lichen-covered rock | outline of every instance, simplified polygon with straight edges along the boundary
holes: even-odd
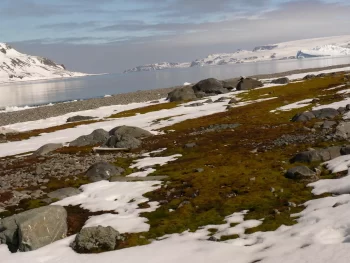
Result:
[[[90,181],[95,182],[101,181],[104,180],[108,180],[113,176],[119,176],[125,171],[123,168],[115,166],[109,163],[105,162],[100,162],[93,165],[87,170],[86,175],[88,177]]]
[[[197,96],[196,96],[192,87],[189,87],[185,86],[187,87],[178,88],[169,93],[168,92],[168,97],[167,97],[170,102],[187,101],[193,100],[197,99]]]
[[[305,166],[297,166],[288,170],[285,175],[286,178],[291,179],[311,180],[316,180],[317,178],[317,177],[316,173],[307,167]]]
[[[67,233],[67,212],[62,206],[46,206],[21,213],[1,220],[0,223],[0,243],[7,244],[11,252],[22,251],[22,252],[35,250],[66,237]]]
[[[111,136],[108,140],[104,146],[111,148],[133,149],[137,149],[138,148],[142,145],[142,141],[134,137],[124,134],[126,135],[121,135]]]
[[[105,227],[100,226],[96,227],[91,227],[83,228],[76,236],[75,240],[71,245],[74,250],[79,253],[99,253],[114,250],[121,239],[120,233],[111,227]]]
[[[109,135],[115,135],[113,136],[123,135],[127,135],[138,139],[140,138],[144,138],[149,137],[154,135],[150,132],[141,128],[132,126],[118,126],[109,131]]]
[[[251,78],[241,78],[240,82],[237,85],[236,89],[239,90],[248,90],[255,89],[259,87],[263,87],[263,83],[261,81]]]
[[[299,113],[295,115],[292,119],[293,122],[305,122],[310,121],[310,120],[315,118],[315,115],[311,112],[302,112],[304,113]]]
[[[47,154],[56,150],[63,147],[63,144],[56,144],[50,143],[52,144],[48,144],[44,145],[37,150],[33,153],[33,156],[42,156],[47,155]]]
[[[94,131],[91,134],[82,136],[79,137],[70,143],[69,146],[77,147],[90,146],[99,145],[104,143],[108,140],[109,136],[109,133],[106,131],[102,129],[98,129]]]
[[[228,93],[230,90],[226,87],[228,87],[227,84],[225,89],[223,82],[218,80],[214,78],[210,78],[208,79],[202,80],[192,87],[194,93],[204,93],[208,95],[212,95]]]
[[[275,79],[271,81],[271,83],[276,84],[287,84],[291,81],[286,77],[280,77],[282,78]]]

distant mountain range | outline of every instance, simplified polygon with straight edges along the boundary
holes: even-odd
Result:
[[[46,79],[62,78],[83,76],[88,75],[83,73],[73,72],[66,70],[64,66],[57,64],[49,59],[41,57],[23,54],[17,51],[9,45],[4,43],[0,43],[0,82],[7,82],[24,81]]]
[[[244,50],[238,50],[233,53],[224,53],[212,54],[202,59],[198,59],[191,62],[177,63],[164,62],[144,65],[125,70],[124,73],[160,70],[178,68],[186,68],[199,66],[222,65],[263,61],[276,60],[282,60],[302,58],[350,55],[350,35],[343,36],[331,37],[307,39],[280,43],[255,47],[252,51]]]

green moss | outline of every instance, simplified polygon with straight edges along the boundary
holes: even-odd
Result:
[[[175,102],[168,102],[170,103],[165,103],[152,105],[144,107],[126,111],[123,111],[116,114],[114,114],[108,117],[109,118],[124,118],[128,117],[135,116],[138,114],[144,114],[157,111],[171,109],[177,107],[179,103]]]
[[[220,239],[220,241],[225,241],[239,238],[239,235],[235,234],[234,235],[222,236]]]

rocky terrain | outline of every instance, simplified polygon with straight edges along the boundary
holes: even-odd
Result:
[[[271,233],[283,225],[292,227],[298,223],[292,215],[303,211],[305,202],[327,196],[326,192],[315,194],[308,185],[328,180],[340,180],[345,177],[344,169],[333,170],[326,162],[347,157],[350,153],[350,101],[348,97],[350,86],[350,78],[347,72],[307,74],[296,80],[281,76],[273,79],[242,78],[228,80],[206,79],[195,84],[170,89],[150,99],[160,99],[161,94],[167,93],[168,103],[155,102],[146,106],[116,113],[101,119],[92,119],[88,116],[79,116],[69,119],[69,127],[51,127],[37,135],[31,131],[16,134],[12,131],[4,132],[3,146],[11,145],[12,141],[26,144],[41,137],[58,134],[61,140],[48,141],[37,146],[37,150],[13,156],[5,156],[0,159],[0,242],[12,252],[43,251],[51,246],[63,244],[65,253],[73,250],[80,254],[99,253],[110,251],[124,255],[127,248],[141,246],[145,248],[176,238],[178,233],[200,235],[199,242],[216,245],[247,241],[266,232]],[[68,136],[80,127],[88,130],[78,136]],[[250,254],[256,256],[270,249],[267,245],[262,251]],[[68,140],[61,133],[66,130]],[[259,262],[258,258],[252,258],[251,262]]]

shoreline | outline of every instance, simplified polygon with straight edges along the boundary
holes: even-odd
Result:
[[[111,95],[110,97],[102,97],[76,101],[61,102],[50,105],[45,105],[18,111],[6,112],[0,112],[0,126],[4,126],[22,122],[34,121],[63,115],[69,113],[95,109],[106,106],[117,105],[124,105],[132,103],[138,103],[161,99],[167,96],[167,94],[173,90],[183,86],[175,86],[166,88],[147,90],[125,93]],[[307,73],[311,73],[326,70],[338,69],[350,67],[350,64],[339,65],[317,68],[299,69],[277,73],[254,75],[249,77],[264,79],[277,78],[289,75]],[[231,78],[224,80],[228,81],[236,80],[239,78]]]

